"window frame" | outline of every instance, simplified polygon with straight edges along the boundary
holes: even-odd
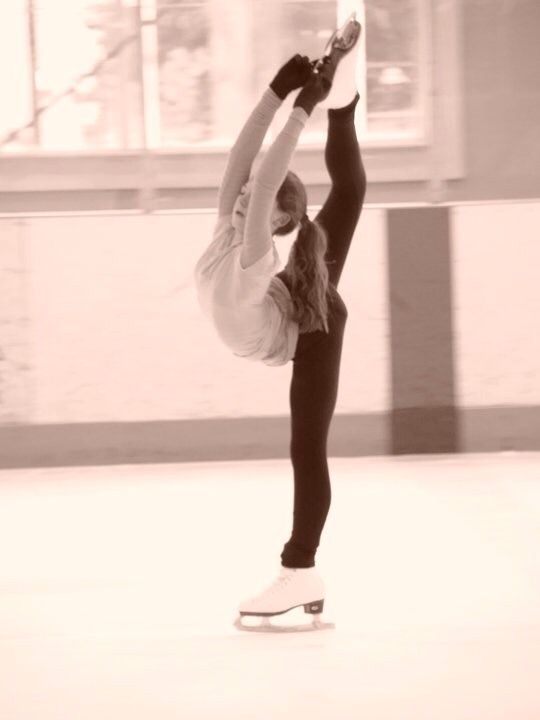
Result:
[[[425,139],[372,141],[361,138],[363,157],[370,183],[383,183],[427,181],[435,188],[447,180],[463,178],[465,172],[462,111],[461,46],[462,13],[461,0],[421,0],[422,22],[426,24],[423,35],[428,41],[428,46],[424,48],[427,60],[422,70],[426,84],[426,116]],[[131,189],[147,196],[157,189],[173,189],[192,193],[195,189],[217,190],[224,171],[230,148],[211,146],[195,148],[67,151],[33,151],[1,154],[0,192],[24,192]],[[295,170],[307,185],[329,184],[329,177],[321,157],[324,144],[297,146],[293,162]],[[145,131],[148,135],[149,118],[145,117]],[[442,86],[444,93],[437,92]]]

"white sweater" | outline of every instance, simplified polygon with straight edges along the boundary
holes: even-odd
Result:
[[[287,173],[290,161],[300,134],[308,119],[307,113],[301,107],[293,108],[284,127],[264,157],[255,175],[244,230],[244,237],[253,237],[252,233],[264,233],[257,239],[267,243],[269,248],[265,255],[247,268],[242,268],[240,261],[243,239],[232,225],[232,209],[242,187],[249,178],[253,162],[261,146],[267,130],[282,101],[269,87],[248,119],[231,151],[218,198],[218,218],[212,241],[196,264],[195,278],[199,302],[204,313],[212,321],[219,336],[235,355],[270,365],[283,365],[294,358],[299,332],[298,324],[291,320],[292,302],[288,289],[275,274],[279,271],[280,261],[271,232],[271,215],[276,195]]]

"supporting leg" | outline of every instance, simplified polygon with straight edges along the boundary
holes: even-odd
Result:
[[[306,568],[315,566],[315,556],[331,503],[331,487],[327,456],[327,438],[337,398],[342,345],[346,318],[346,309],[342,306],[334,305],[329,316],[329,335],[322,331],[300,334],[294,362],[290,389],[291,433],[290,453],[294,476],[294,506],[292,534],[281,555],[282,563],[285,567]]]

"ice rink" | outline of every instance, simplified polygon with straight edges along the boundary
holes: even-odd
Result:
[[[360,720],[538,720],[540,712],[540,453],[483,454],[330,459],[334,497],[316,561],[327,590],[324,618],[337,624],[334,631],[276,634],[239,632],[233,626],[239,602],[263,588],[278,574],[282,547],[290,535],[292,516],[292,471],[288,460],[0,471],[0,717],[4,720],[172,719],[203,720],[292,718]]]

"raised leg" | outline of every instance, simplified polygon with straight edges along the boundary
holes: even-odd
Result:
[[[329,308],[329,334],[322,331],[300,334],[294,360],[290,391],[291,423],[291,440],[290,451],[294,474],[294,510],[292,536],[283,549],[281,557],[283,566],[301,568],[312,567],[331,503],[331,487],[327,456],[327,438],[337,399],[342,347],[347,314],[346,307],[337,292]],[[328,235],[327,261],[330,283],[337,287],[362,207],[366,188],[366,179],[354,126],[354,111],[359,98],[358,94],[354,101],[344,108],[328,111],[329,125],[325,159],[332,182],[331,191],[316,219],[325,229]]]
[[[359,99],[358,93],[352,103],[344,108],[328,110],[328,132],[325,150],[325,161],[332,183],[330,192],[322,208],[315,218],[326,230],[328,237],[328,249],[326,255],[330,282],[337,288],[355,229],[359,219],[366,191],[366,175],[362,160],[354,123],[354,112]]]

